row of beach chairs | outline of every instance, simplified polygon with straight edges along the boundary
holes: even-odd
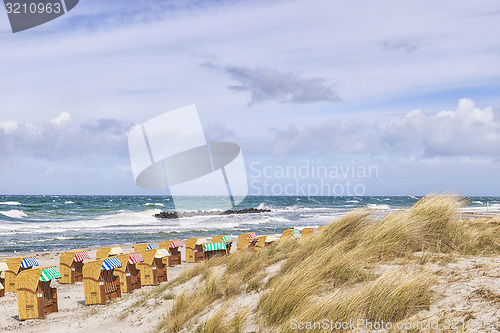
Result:
[[[0,273],[5,272],[5,277],[0,279],[0,298],[7,292],[17,293],[19,316],[20,320],[41,318],[50,313],[58,311],[57,298],[57,289],[51,287],[51,280],[58,279],[60,284],[73,284],[77,282],[83,282],[86,305],[101,304],[147,285],[157,285],[167,280],[167,268],[181,264],[181,253],[179,249],[184,244],[179,240],[171,240],[158,243],[147,243],[135,245],[133,253],[124,253],[120,246],[106,247],[101,248],[96,251],[96,260],[83,262],[91,259],[87,249],[66,251],[60,255],[60,263],[59,270],[55,266],[36,268],[39,264],[34,256],[11,258],[4,262],[0,262]],[[208,242],[206,238],[191,238],[186,241],[186,263],[193,263],[209,259],[215,256],[226,255],[230,254],[233,241],[229,234],[212,237],[212,242]],[[273,235],[256,236],[255,232],[240,234],[237,241],[237,250],[253,250],[268,246],[281,239],[290,239],[307,238],[319,232],[322,227],[316,228],[292,229],[285,230],[279,238]]]

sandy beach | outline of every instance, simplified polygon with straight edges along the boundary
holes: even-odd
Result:
[[[292,279],[292,289],[282,289],[291,294],[285,297],[302,297],[301,293],[311,294],[307,288],[319,291],[315,302],[296,313],[298,320],[320,316],[320,310],[314,311],[314,306],[324,301],[332,304],[332,299],[340,297],[336,302],[342,306],[343,294],[354,300],[363,297],[364,290],[372,292],[378,283],[389,283],[396,277],[394,288],[417,282],[426,295],[423,299],[417,298],[411,302],[423,301],[422,305],[410,306],[410,310],[401,310],[402,314],[393,314],[392,318],[402,324],[407,323],[418,325],[421,332],[449,331],[452,324],[464,331],[490,332],[500,317],[500,255],[496,253],[471,255],[445,251],[417,251],[403,255],[399,254],[358,264],[367,275],[363,278],[342,277],[343,281],[336,290],[319,289],[315,286],[307,287],[309,270],[299,280],[292,275],[312,258],[299,253],[301,248],[315,248],[314,242],[324,242],[324,238],[335,237],[335,223],[310,240],[303,239],[281,244],[275,250],[239,251],[235,254],[237,244],[233,243],[231,256],[196,264],[185,263],[185,246],[181,249],[183,261],[181,265],[167,268],[168,281],[159,286],[145,287],[102,305],[85,306],[82,281],[72,285],[51,282],[58,292],[59,312],[50,314],[45,319],[18,321],[16,293],[7,293],[0,301],[0,328],[6,332],[39,332],[43,331],[60,332],[171,332],[191,332],[200,330],[204,332],[221,332],[226,327],[238,326],[237,332],[254,332],[297,331],[294,319],[287,321],[262,323],[262,315],[272,318],[272,314],[265,313],[266,299],[272,296],[274,288],[285,288],[289,274]],[[462,217],[479,217],[471,222],[474,228],[497,230],[500,223],[500,215],[480,212],[465,212]],[[60,251],[29,253],[36,257],[41,267],[59,264]],[[343,261],[348,252],[335,259],[328,259],[327,265],[341,265],[346,272],[353,268]],[[354,212],[337,222],[341,224],[358,223],[348,216],[359,214]],[[118,244],[126,252],[133,252],[133,244]],[[320,250],[337,253],[334,243]],[[378,331],[367,326],[356,328],[358,332]],[[183,302],[193,296],[192,311]],[[291,253],[305,258],[293,264],[295,258],[288,257]],[[89,254],[94,260],[96,249],[90,249]],[[303,331],[318,332],[322,330],[312,329]],[[395,214],[410,214],[407,212],[395,212]],[[359,225],[360,229],[373,227]],[[353,316],[366,312],[353,312]],[[0,257],[1,262],[8,257]]]

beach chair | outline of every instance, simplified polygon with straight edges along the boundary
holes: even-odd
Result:
[[[134,252],[140,252],[146,250],[159,248],[159,245],[156,243],[143,243],[141,244],[136,244],[134,247]]]
[[[173,266],[182,264],[181,263],[181,253],[179,249],[179,248],[183,246],[182,241],[180,240],[170,240],[168,241],[163,241],[159,243],[159,247],[167,249],[169,251],[170,255],[168,258],[168,266],[172,267]]]
[[[140,272],[141,284],[142,286],[153,285],[158,285],[159,283],[167,281],[167,258],[170,254],[167,249],[162,248],[154,249],[147,250],[140,252],[141,255],[145,260],[136,264]]]
[[[51,266],[49,267],[32,269],[23,271],[18,274],[17,281],[17,295],[19,320],[34,319],[42,318],[53,312],[58,312],[57,289],[50,286],[51,280],[61,278],[61,274],[55,266]]]
[[[189,263],[193,263],[201,261],[204,259],[203,249],[202,244],[207,243],[207,242],[206,238],[202,238],[196,237],[198,238],[192,238],[187,240],[186,243],[186,262]]]
[[[283,231],[282,236],[281,234],[280,240],[291,239],[299,239],[300,237],[300,230],[296,229],[290,229]]]
[[[318,227],[317,230],[319,232],[323,231],[325,228],[325,226],[320,226],[322,227]]]
[[[140,253],[137,252],[133,253],[122,254],[117,256],[116,257],[122,265],[120,268],[115,268],[114,272],[115,276],[119,277],[120,284],[120,288],[122,293],[129,293],[133,290],[141,288],[141,282],[139,272],[136,265],[137,264],[144,261],[144,259]]]
[[[79,282],[83,281],[83,260],[90,259],[89,255],[88,250],[75,250],[64,252],[60,255],[60,270],[62,277],[59,281],[59,283],[64,284],[73,284],[78,281]]]
[[[216,242],[206,243],[202,244],[203,248],[203,251],[204,259],[209,259],[215,256],[222,256],[227,255],[226,241],[222,241],[220,242]]]
[[[4,283],[5,292],[11,292],[15,293],[17,291],[16,282],[16,278],[19,273],[25,270],[31,269],[34,266],[39,266],[39,265],[35,257],[18,257],[14,258],[7,259],[6,263],[9,269],[5,273],[5,285]]]
[[[263,236],[259,236],[258,238],[258,241],[255,246],[257,248],[262,248],[271,245],[279,240],[275,235],[267,235]]]
[[[238,238],[237,245],[237,250],[247,250],[245,249],[253,250],[255,247],[258,241],[259,241],[254,231],[250,233],[248,233],[240,234]]]
[[[107,247],[99,248],[96,252],[96,259],[107,259],[111,257],[116,256],[120,254],[123,254],[124,252],[120,246],[115,246],[111,247]]]
[[[227,254],[230,254],[231,249],[233,241],[232,240],[231,236],[227,235],[221,235],[219,236],[215,236],[212,238],[212,242],[218,242],[225,241],[226,243],[226,250]]]
[[[5,295],[5,286],[4,288],[5,282],[5,278],[2,278],[0,275],[0,297],[4,297]],[[0,262],[0,274],[1,276],[2,272],[5,272],[9,270],[8,266],[6,262]]]
[[[318,233],[318,229],[315,227],[310,227],[306,228],[303,228],[301,234],[301,238],[306,238],[311,237],[317,234]]]
[[[83,267],[83,277],[84,287],[85,303],[86,305],[103,304],[107,301],[121,296],[121,291],[119,277],[114,275],[114,269],[118,268],[122,266],[121,262],[115,257],[105,259],[98,259],[94,261],[87,262]]]

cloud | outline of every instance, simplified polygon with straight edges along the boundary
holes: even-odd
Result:
[[[67,112],[61,112],[60,115],[50,120],[50,123],[59,128],[60,128],[70,123],[71,121],[71,115]]]
[[[269,153],[276,155],[306,155],[313,156],[338,155],[380,155],[398,158],[425,159],[430,159],[438,157],[472,157],[500,158],[500,124],[491,107],[487,107],[483,109],[477,108],[473,100],[464,98],[459,101],[456,110],[445,110],[429,115],[418,109],[407,113],[403,116],[394,118],[385,124],[356,120],[341,121],[336,119],[330,119],[320,124],[299,128],[293,125],[287,129],[276,131],[270,138],[254,149],[265,150]]]
[[[0,156],[19,157],[53,161],[82,161],[86,164],[93,163],[100,160],[104,161],[110,158],[117,158],[123,160],[128,159],[127,140],[128,131],[132,128],[132,123],[114,119],[99,119],[91,120],[82,125],[71,124],[71,114],[64,112],[58,116],[44,123],[36,125],[28,123],[20,123],[12,121],[0,123]]]
[[[406,39],[396,39],[386,40],[381,43],[380,44],[382,50],[387,51],[401,51],[405,53],[411,53],[417,50],[421,47],[421,43],[419,40],[415,39],[408,38]]]
[[[230,89],[236,92],[249,92],[251,96],[250,104],[266,102],[271,101],[283,103],[293,103],[336,102],[340,101],[340,97],[335,89],[333,84],[329,84],[325,78],[306,78],[292,72],[280,72],[274,69],[260,67],[258,68],[253,68],[241,66],[224,67],[224,71],[229,74],[232,78],[241,84],[230,86]]]

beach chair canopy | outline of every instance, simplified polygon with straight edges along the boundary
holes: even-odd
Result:
[[[114,257],[112,258],[106,259],[103,261],[102,268],[104,270],[111,270],[119,267],[123,267],[122,266],[121,262],[116,258]]]
[[[201,245],[205,243],[207,243],[207,242],[206,238],[198,238],[196,242],[196,245]]]
[[[40,281],[47,282],[45,281],[50,281],[53,279],[58,279],[62,278],[62,277],[59,271],[56,267],[46,267],[45,269],[44,267],[40,276]]]
[[[278,240],[278,238],[274,235],[268,235],[265,237],[265,241],[263,242],[267,243],[270,243]]]
[[[152,249],[156,249],[160,246],[157,244],[148,244],[147,248],[148,250]]]
[[[169,250],[162,248],[158,248],[160,249],[156,249],[156,253],[154,257],[157,258],[162,258],[167,257],[171,255],[168,251]]]
[[[80,262],[86,259],[90,259],[90,257],[88,251],[78,251],[80,252],[76,252],[76,253],[73,260],[76,262]]]
[[[209,251],[222,250],[226,251],[226,242],[224,241],[220,242],[212,243],[207,243],[203,244],[203,250],[207,252]]]
[[[9,270],[8,266],[6,262],[0,262],[0,272],[4,271],[8,271]]]
[[[174,248],[181,247],[183,246],[182,242],[179,240],[172,240],[170,243],[170,248]]]
[[[128,260],[128,263],[133,264],[134,264],[145,261],[144,260],[140,253],[131,253]]]
[[[110,250],[109,255],[117,255],[122,254],[124,253],[121,247],[119,246],[115,247],[112,247]]]
[[[223,236],[222,239],[222,241],[226,241],[227,242],[232,241],[232,240],[231,236]]]
[[[297,239],[301,237],[300,230],[296,229],[295,228],[292,232],[292,238]]]
[[[39,266],[39,264],[36,259],[35,257],[26,257],[25,259],[24,257],[21,263],[21,267],[24,268],[29,268],[35,266]]]

